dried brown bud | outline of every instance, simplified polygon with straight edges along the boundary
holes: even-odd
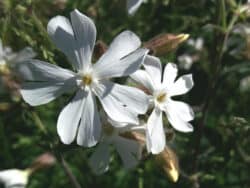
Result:
[[[64,10],[66,6],[67,0],[54,0],[53,4],[55,5],[57,9],[62,10]]]
[[[107,46],[103,41],[97,41],[94,49],[94,59],[99,59],[106,51],[108,47]]]
[[[176,182],[178,181],[179,175],[179,164],[178,159],[174,151],[169,147],[165,147],[165,149],[161,153],[156,156],[157,161],[163,168],[166,173],[170,179],[171,181]]]
[[[55,156],[50,153],[45,153],[41,155],[36,158],[32,164],[30,168],[32,172],[34,172],[41,169],[46,168],[47,168],[54,165],[56,161]]]
[[[140,144],[144,145],[146,143],[145,136],[142,134],[135,131],[129,131],[131,132],[126,132],[119,134],[122,136],[126,138],[135,140],[139,142]]]
[[[170,34],[166,33],[168,34],[162,34],[158,35],[155,37],[144,43],[144,47],[149,49],[152,55],[161,56],[176,49],[178,46],[189,38],[189,35],[187,34],[180,34],[176,35],[174,34]]]

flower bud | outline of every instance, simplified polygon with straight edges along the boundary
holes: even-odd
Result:
[[[179,175],[179,164],[178,159],[174,151],[169,147],[165,147],[165,149],[161,153],[156,156],[156,159],[163,168],[165,172],[170,179],[171,181],[176,182],[178,181]]]
[[[56,160],[54,156],[50,153],[45,153],[41,155],[36,158],[32,164],[30,168],[32,172],[45,168],[47,168],[55,164]]]
[[[169,52],[174,51],[178,46],[189,38],[189,35],[187,34],[180,34],[176,35],[172,34],[161,34],[144,43],[144,47],[150,49],[151,53],[154,55],[159,56],[164,55]]]

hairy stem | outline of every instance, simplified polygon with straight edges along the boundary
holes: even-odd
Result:
[[[58,161],[61,165],[66,175],[70,181],[73,187],[76,188],[81,188],[80,184],[79,183],[69,167],[62,154],[55,146],[53,143],[50,143],[52,151],[55,153],[55,156]],[[49,134],[37,113],[33,111],[32,110],[31,114],[35,124],[43,133],[47,138],[50,138]]]
[[[197,171],[198,167],[198,157],[200,153],[201,140],[204,134],[204,127],[206,123],[207,117],[209,110],[210,105],[212,101],[216,94],[218,80],[223,66],[223,61],[222,63],[223,56],[225,51],[229,36],[235,24],[238,19],[238,14],[234,14],[229,24],[227,26],[226,21],[226,11],[225,4],[224,0],[219,0],[221,1],[218,1],[219,6],[220,6],[218,10],[218,22],[219,26],[223,28],[224,32],[225,33],[221,33],[221,31],[215,33],[215,37],[216,45],[214,46],[218,46],[220,47],[216,48],[215,54],[214,65],[215,66],[213,72],[214,72],[213,79],[208,89],[207,95],[205,99],[204,105],[202,109],[202,115],[198,128],[198,133],[196,145],[194,155],[194,163],[193,167],[194,171]],[[222,37],[222,40],[219,39]],[[217,42],[220,41],[222,42]]]

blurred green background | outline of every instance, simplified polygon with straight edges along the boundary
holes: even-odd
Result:
[[[120,0],[0,0],[0,36],[4,46],[9,46],[16,52],[27,46],[32,47],[37,54],[37,59],[44,60],[65,67],[69,67],[67,60],[63,54],[51,43],[46,31],[46,27],[50,18],[57,15],[69,16],[70,11],[76,8],[93,19],[97,28],[97,39],[109,44],[116,35],[122,31],[127,29],[136,33],[144,42],[161,33],[171,33],[175,34],[186,33],[193,39],[201,38],[204,42],[203,48],[198,50],[186,42],[179,46],[177,50],[169,52],[160,57],[163,63],[174,62],[181,65],[177,58],[183,54],[189,54],[196,58],[190,69],[180,69],[179,74],[189,73],[193,74],[195,86],[189,94],[178,98],[192,105],[196,113],[196,119],[192,122],[195,132],[188,134],[176,133],[174,139],[168,143],[176,152],[180,163],[180,177],[177,183],[171,182],[162,168],[152,155],[142,160],[136,168],[129,171],[124,170],[118,156],[114,152],[109,172],[99,176],[94,175],[88,166],[88,158],[94,149],[60,145],[56,130],[56,120],[61,109],[69,101],[69,96],[61,97],[49,104],[33,108],[24,103],[21,98],[7,86],[3,78],[1,82],[0,101],[0,169],[19,168],[27,168],[35,158],[42,153],[51,150],[51,143],[55,143],[64,155],[66,160],[82,187],[151,188],[155,187],[206,188],[250,188],[250,136],[249,138],[250,128],[249,122],[250,118],[250,79],[242,83],[250,73],[250,33],[243,34],[234,31],[239,25],[248,26],[249,19],[247,14],[237,11],[245,1],[223,0],[149,0],[141,6],[134,16],[128,16],[126,9],[126,1]],[[49,188],[72,187],[59,163],[52,167],[31,176],[28,188]],[[33,111],[38,114],[50,136],[45,135],[32,115]],[[233,27],[227,30],[234,16],[236,18]],[[226,35],[226,43],[222,47]],[[209,103],[208,108],[203,106]],[[3,107],[7,104],[8,108]]]

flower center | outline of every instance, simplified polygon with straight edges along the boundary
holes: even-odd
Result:
[[[83,85],[88,86],[92,84],[93,80],[92,76],[89,74],[87,74],[82,77],[82,81]]]
[[[167,94],[165,93],[161,93],[159,94],[158,94],[156,98],[157,102],[161,103],[165,101],[167,97]]]

